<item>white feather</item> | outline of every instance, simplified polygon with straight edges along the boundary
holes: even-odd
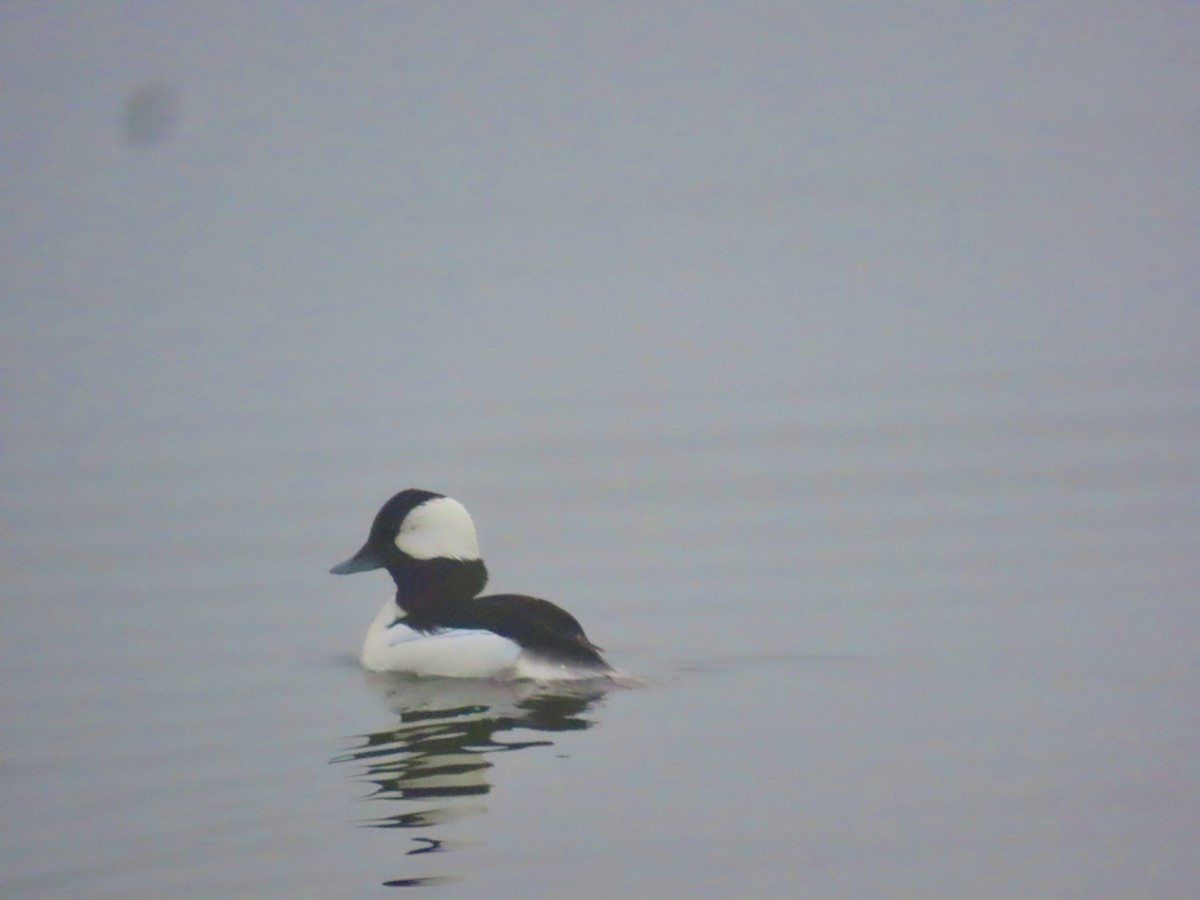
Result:
[[[362,667],[374,672],[403,672],[416,675],[484,679],[550,681],[593,679],[611,674],[588,667],[576,667],[549,660],[522,649],[516,642],[487,630],[451,629],[433,633],[418,632],[395,620],[404,614],[393,600],[389,600],[377,615],[369,628],[360,656]]]
[[[475,527],[469,514],[464,506],[453,498],[439,497],[428,500],[412,509],[403,520],[395,540],[396,547],[412,558],[420,560],[439,558],[466,560],[476,560],[481,557]]]
[[[513,641],[486,630],[451,629],[434,633],[418,632],[401,623],[392,624],[401,613],[394,601],[389,601],[376,617],[368,631],[360,657],[363,667],[373,671],[396,671],[422,675],[474,678],[512,677],[513,667],[522,649]]]

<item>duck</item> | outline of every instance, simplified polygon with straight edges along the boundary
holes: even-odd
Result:
[[[480,552],[475,524],[465,507],[455,499],[432,491],[410,487],[395,494],[377,511],[365,544],[352,556],[329,569],[332,574],[343,575],[385,569],[397,588],[370,625],[359,657],[363,668],[375,672],[400,672],[412,675],[508,680],[557,681],[604,677],[614,671],[574,616],[548,600],[520,594],[481,595],[489,576]]]

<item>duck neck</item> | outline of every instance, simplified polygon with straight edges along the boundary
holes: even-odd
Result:
[[[482,560],[459,560],[436,558],[427,560],[416,560],[387,568],[396,586],[395,602],[411,623],[433,627],[443,624],[454,624],[450,620],[459,618],[471,600],[483,590],[487,581],[487,570]]]

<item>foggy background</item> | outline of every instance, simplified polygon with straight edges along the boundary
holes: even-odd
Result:
[[[323,575],[359,545],[380,502],[408,485],[452,494],[473,512],[496,589],[545,595],[574,612],[616,663],[659,686],[610,698],[571,756],[579,783],[548,800],[529,752],[504,758],[523,806],[477,820],[458,874],[553,897],[588,871],[631,896],[1186,896],[1195,884],[1200,427],[1197,278],[1200,16],[1195,3],[455,3],[449,4],[5,4],[0,9],[0,368],[3,380],[2,528],[5,817],[16,825],[0,880],[14,896],[370,895],[399,841],[366,845],[343,773],[326,765],[341,740],[382,717],[348,664],[387,584]],[[852,676],[820,660],[860,660]]]

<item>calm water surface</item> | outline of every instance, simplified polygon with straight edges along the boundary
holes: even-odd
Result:
[[[1179,898],[1200,896],[1200,603],[1200,394],[1195,3],[776,3],[524,4],[165,4],[0,4],[0,710],[0,897],[9,898],[729,898]],[[383,573],[339,580],[326,572],[360,544],[381,501],[409,485],[450,493],[472,510],[495,591],[538,594],[565,606],[638,686],[561,690],[369,677],[354,658],[389,585]]]
[[[720,416],[703,414],[714,394],[654,398],[661,415],[636,415],[606,441],[576,440],[574,419],[507,450],[527,466],[491,483],[474,450],[432,441],[413,458],[471,456],[478,487],[458,491],[474,512],[498,590],[520,587],[550,595],[575,611],[617,664],[645,681],[640,687],[551,692],[525,686],[373,676],[359,670],[352,656],[388,581],[332,579],[323,570],[364,528],[387,484],[344,480],[294,498],[290,515],[237,498],[241,475],[203,496],[187,482],[203,452],[161,438],[151,494],[121,495],[122,485],[145,476],[137,453],[119,448],[79,479],[53,486],[45,458],[19,460],[29,483],[10,578],[4,661],[7,793],[21,826],[8,829],[4,890],[10,896],[367,896],[405,887],[465,896],[755,895],[760,896],[1183,896],[1194,881],[1196,634],[1194,475],[1197,419],[1187,380],[1165,370],[1147,377],[1112,373],[1103,392],[1066,377],[1000,390],[965,381],[927,384],[914,401],[885,386],[784,412],[784,396],[723,397]],[[290,479],[304,456],[266,447],[272,457]]]

